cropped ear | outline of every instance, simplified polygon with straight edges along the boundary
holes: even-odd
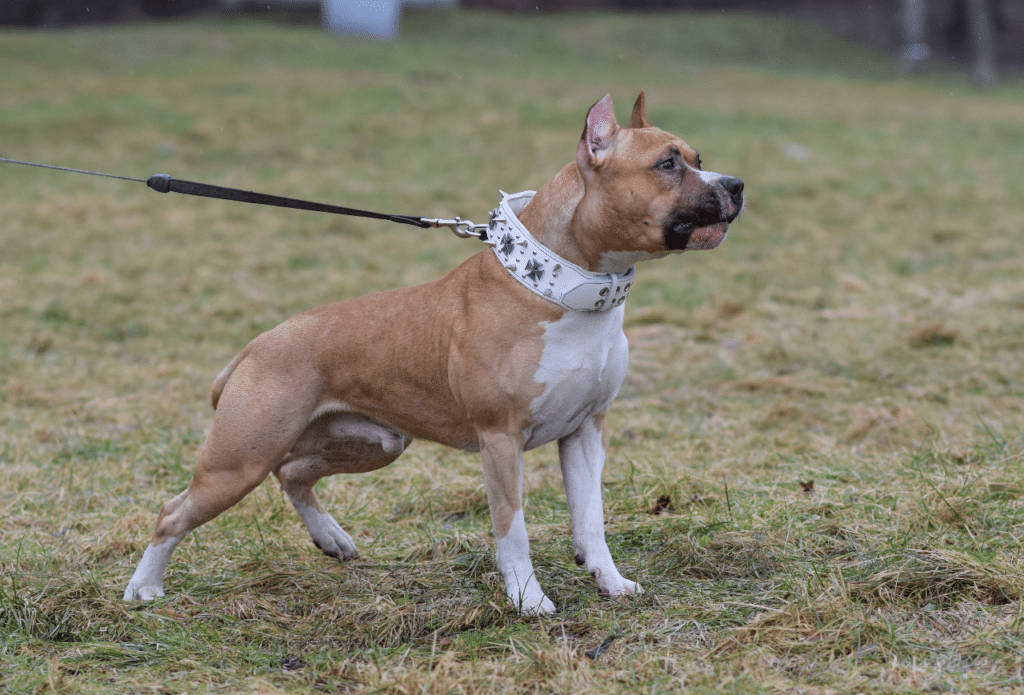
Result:
[[[610,94],[593,105],[588,112],[584,131],[578,146],[577,157],[577,163],[583,173],[598,168],[608,154],[614,147],[616,136],[620,128],[615,118],[613,103]]]
[[[637,128],[650,127],[650,124],[646,117],[645,104],[645,94],[642,89],[634,105],[630,124],[630,128]]]

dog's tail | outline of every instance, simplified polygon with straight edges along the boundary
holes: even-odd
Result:
[[[224,388],[234,371],[250,352],[251,348],[251,343],[235,356],[232,360],[220,373],[216,378],[213,384],[211,394],[211,405],[215,411]]]

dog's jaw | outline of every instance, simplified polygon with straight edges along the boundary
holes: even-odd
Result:
[[[679,252],[687,250],[702,250],[713,249],[722,243],[726,237],[728,230],[728,222],[724,220],[715,221],[702,224],[694,222],[688,219],[672,220],[665,224],[664,232],[665,246],[672,251]]]
[[[715,248],[725,240],[728,232],[728,223],[724,222],[720,222],[714,224],[696,228],[692,230],[689,234],[687,242],[684,248],[687,250],[706,250]]]
[[[598,268],[598,272],[605,273],[620,273],[625,269],[645,261],[663,258],[671,254],[670,250],[657,253],[653,253],[642,251],[606,251],[601,255],[601,259]]]

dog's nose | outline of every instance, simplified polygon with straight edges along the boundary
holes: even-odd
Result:
[[[723,188],[726,190],[734,204],[738,207],[742,205],[744,185],[743,181],[737,178],[731,177],[724,177],[720,182]]]

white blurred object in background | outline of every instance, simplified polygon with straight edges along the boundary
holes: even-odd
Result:
[[[390,40],[397,37],[402,7],[456,7],[457,0],[321,0],[323,26],[330,32],[344,34],[358,34],[384,40]]]
[[[230,13],[251,7],[271,9],[304,8],[319,7],[324,28],[332,33],[362,35],[384,40],[391,40],[398,35],[402,7],[417,7],[450,8],[458,6],[458,0],[218,0],[218,5],[222,12]]]
[[[324,27],[332,33],[349,34],[359,34],[385,40],[393,39],[397,35],[402,1],[398,0],[322,0],[322,15]]]

